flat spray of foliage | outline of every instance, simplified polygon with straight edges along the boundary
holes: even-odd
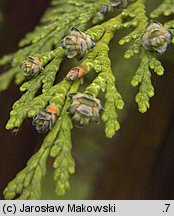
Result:
[[[6,126],[7,130],[13,130],[17,131],[26,118],[35,118],[35,123],[40,125],[38,131],[42,129],[50,129],[39,150],[31,157],[26,166],[7,186],[4,191],[4,195],[5,199],[39,199],[41,194],[41,181],[46,173],[46,164],[49,156],[54,158],[54,180],[56,184],[55,190],[58,196],[64,195],[69,188],[69,176],[75,172],[75,163],[71,153],[71,130],[75,124],[74,120],[79,121],[81,126],[88,123],[93,120],[99,122],[98,115],[100,110],[101,119],[105,122],[105,133],[107,138],[112,138],[119,129],[120,125],[117,116],[117,110],[123,109],[124,103],[122,98],[116,86],[115,78],[109,57],[109,44],[116,33],[126,29],[130,29],[129,33],[119,41],[119,45],[130,44],[124,56],[127,60],[138,53],[139,59],[139,66],[133,78],[131,83],[133,87],[139,86],[139,90],[135,98],[140,112],[145,113],[150,106],[149,100],[154,94],[154,88],[151,82],[151,75],[152,71],[161,76],[165,72],[161,64],[155,51],[159,51],[152,41],[154,50],[149,51],[142,43],[142,37],[146,30],[150,19],[155,19],[161,15],[168,16],[174,14],[174,0],[164,0],[162,4],[151,13],[151,18],[146,16],[145,0],[116,1],[102,0],[51,0],[51,6],[42,18],[40,26],[36,27],[32,33],[27,33],[26,37],[20,41],[18,51],[12,54],[6,55],[0,59],[0,66],[7,68],[6,65],[11,65],[9,70],[0,75],[0,91],[6,90],[14,78],[17,85],[21,85],[20,89],[23,93],[20,99],[15,102],[10,113],[10,118]],[[76,56],[79,61],[78,65],[72,69],[72,74],[76,77],[66,76],[69,71],[65,71],[65,77],[60,83],[55,83],[56,76],[59,76],[59,68],[69,52],[69,57]],[[65,37],[72,34],[72,26],[77,35],[84,31],[84,39],[88,34],[88,43],[85,44],[84,40],[80,39],[81,43],[80,54],[68,51],[68,47],[65,43]],[[76,94],[80,86],[83,82],[86,73],[96,73],[96,77],[87,88],[83,92]],[[174,34],[174,20],[164,23],[164,27]],[[118,10],[117,15],[107,21],[103,22],[106,15],[114,10]],[[84,108],[92,114],[86,117],[85,113],[80,113],[74,109],[74,106]],[[100,92],[105,93],[105,101],[102,101],[104,107],[97,98]],[[52,106],[57,112],[52,116],[46,108]],[[37,94],[39,89],[43,92],[39,95]],[[32,70],[27,70],[27,67],[33,67]],[[155,42],[159,46],[158,42],[155,38]]]

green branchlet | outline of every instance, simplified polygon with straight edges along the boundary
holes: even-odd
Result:
[[[127,51],[126,50],[124,58],[128,59],[137,54],[140,52],[141,42],[141,38],[145,30],[145,28],[147,25],[147,19],[145,7],[143,1],[137,1],[136,3],[131,5],[129,9],[123,11],[122,13],[122,17],[125,19],[130,18],[131,20],[124,23],[122,25],[123,28],[129,28],[131,27],[136,28],[133,31],[119,41],[119,44],[122,45],[126,44],[131,42],[131,44]]]
[[[158,7],[151,13],[151,18],[156,18],[160,16],[162,13],[164,16],[168,16],[174,14],[174,1],[172,0],[163,0],[163,3]]]
[[[138,94],[137,94],[135,99],[138,104],[139,110],[139,111],[143,113],[147,111],[147,110],[150,106],[149,101],[150,97],[154,96],[154,88],[151,82],[151,73],[150,69],[152,69],[156,74],[160,76],[163,75],[164,71],[164,69],[161,64],[159,60],[157,59],[155,55],[149,53],[143,52],[142,52],[140,65],[137,70],[136,73],[131,82],[132,86],[136,87],[139,83],[140,85],[140,86]]]

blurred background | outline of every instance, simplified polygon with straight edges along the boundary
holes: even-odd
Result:
[[[48,160],[48,171],[46,176],[43,180],[42,195],[42,199],[174,199],[174,75],[173,48],[171,45],[165,55],[161,59],[165,68],[165,75],[161,77],[152,76],[156,94],[151,100],[151,106],[148,112],[144,114],[139,113],[134,98],[138,89],[131,88],[130,82],[135,72],[139,62],[137,57],[127,60],[123,59],[124,52],[127,48],[118,46],[118,40],[128,32],[118,32],[111,44],[110,56],[112,60],[112,67],[116,77],[117,86],[125,102],[125,109],[118,115],[121,122],[121,129],[111,140],[105,138],[104,131],[104,125],[94,125],[80,129],[74,128],[72,135],[73,148],[72,153],[76,163],[76,171],[75,175],[71,176],[71,190],[63,197],[59,198],[55,195],[52,174],[52,160]],[[12,83],[8,91],[0,93],[0,198],[3,199],[2,191],[10,180],[22,169],[24,168],[28,160],[39,147],[44,137],[37,134],[31,124],[31,120],[26,120],[18,135],[13,137],[10,132],[5,129],[13,103],[19,98],[21,94],[17,86]],[[4,54],[16,51],[19,40],[24,37],[25,33],[32,31],[38,23],[41,16],[49,5],[49,0],[0,0],[0,57]],[[151,10],[162,1],[157,0],[151,1],[147,1],[147,9]],[[86,83],[89,83],[92,77],[90,75],[86,77]],[[160,17],[161,22],[165,21],[164,17]]]

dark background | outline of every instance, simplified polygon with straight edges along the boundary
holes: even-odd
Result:
[[[79,135],[79,131],[75,129],[73,137],[74,147],[73,153],[77,163],[76,175],[72,179],[72,189],[68,198],[71,199],[168,199],[174,199],[174,100],[174,69],[173,58],[173,47],[170,47],[166,55],[163,59],[163,64],[166,71],[164,76],[160,78],[153,75],[153,81],[156,91],[156,95],[152,98],[150,110],[145,115],[138,112],[136,105],[132,96],[130,96],[131,100],[127,99],[129,103],[122,119],[121,129],[117,135],[112,140],[106,140],[102,134],[101,130],[94,128],[96,132],[87,131],[89,137],[85,138]],[[43,137],[37,135],[31,125],[31,121],[27,120],[24,124],[20,132],[17,136],[12,136],[10,132],[5,129],[5,125],[9,117],[9,113],[14,102],[19,98],[20,94],[18,87],[12,84],[8,91],[0,93],[0,198],[3,199],[2,192],[7,183],[25,166],[27,161],[42,142]],[[26,32],[32,31],[35,25],[39,23],[40,18],[49,4],[49,0],[12,0],[0,0],[0,56],[6,53],[16,51],[19,40],[24,36]],[[43,199],[56,199],[54,194],[46,195],[48,192],[47,186],[52,181],[49,176],[52,171],[49,171],[46,179],[43,184]],[[72,195],[73,186],[76,190],[83,181],[84,188],[79,192],[80,196]],[[111,52],[111,59],[114,61],[119,55],[119,50]],[[120,65],[125,65],[124,61],[121,60]],[[133,96],[137,93],[132,91]],[[129,93],[124,92],[125,96]],[[50,160],[48,164],[52,163]]]

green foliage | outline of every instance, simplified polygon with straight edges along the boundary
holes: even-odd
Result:
[[[157,73],[157,75],[163,75],[164,71],[164,69],[161,64],[159,60],[152,54],[143,52],[141,56],[141,60],[140,65],[136,72],[136,74],[133,78],[131,82],[132,86],[136,87],[139,83],[140,85],[140,86],[138,94],[137,94],[135,99],[138,104],[139,110],[139,111],[143,113],[147,111],[147,110],[150,106],[149,99],[150,101],[150,97],[154,96],[154,88],[151,82],[151,73],[150,69],[154,70],[155,73]]]
[[[168,16],[173,14],[174,12],[174,1],[172,0],[163,0],[163,3],[158,7],[151,13],[151,18],[156,18],[160,16],[162,13],[164,16]]]
[[[27,117],[31,118],[36,114],[46,108],[48,104],[53,105],[58,109],[58,117],[54,125],[45,138],[39,150],[29,160],[26,167],[21,171],[17,175],[7,186],[4,192],[5,199],[39,199],[41,192],[41,181],[46,172],[46,162],[49,156],[54,157],[54,180],[56,183],[56,191],[57,195],[64,195],[69,188],[69,176],[75,172],[75,163],[71,155],[71,131],[73,127],[72,119],[67,111],[72,102],[68,96],[79,91],[79,87],[83,84],[83,77],[73,81],[69,80],[65,77],[61,82],[55,83],[56,78],[60,67],[67,53],[60,45],[61,40],[70,34],[70,28],[75,27],[89,35],[96,45],[93,49],[89,49],[85,57],[76,66],[78,69],[83,68],[86,73],[95,73],[96,78],[87,86],[84,92],[86,94],[92,94],[96,99],[101,91],[105,95],[104,110],[102,113],[102,119],[105,124],[105,133],[107,138],[112,138],[120,126],[118,119],[118,110],[123,109],[124,103],[116,84],[115,74],[112,70],[112,66],[109,56],[109,45],[115,34],[122,30],[127,29],[128,34],[119,40],[119,45],[130,43],[125,53],[124,58],[129,59],[139,53],[140,63],[131,82],[132,86],[141,85],[135,99],[138,104],[139,112],[145,113],[150,106],[150,99],[154,94],[154,88],[151,82],[151,73],[152,69],[157,75],[163,75],[164,70],[155,53],[151,53],[143,47],[141,39],[146,29],[148,22],[148,18],[146,14],[145,0],[129,1],[128,7],[118,12],[114,17],[102,22],[106,15],[100,15],[100,8],[104,5],[109,5],[113,11],[117,9],[112,6],[110,0],[51,0],[51,6],[41,20],[41,25],[35,28],[33,32],[27,33],[25,38],[20,41],[19,46],[19,50],[15,53],[2,57],[0,61],[0,66],[5,66],[11,63],[11,68],[3,73],[0,77],[0,91],[6,90],[14,77],[16,84],[21,84],[20,91],[24,92],[21,98],[15,102],[10,113],[10,118],[6,126],[8,130],[18,129]],[[32,56],[32,58],[39,58],[41,65],[37,68],[38,75],[27,81],[25,75],[19,66],[22,61],[24,70],[27,56]],[[165,0],[150,16],[154,18],[161,14],[168,15],[173,14],[174,8],[174,1]],[[165,23],[165,27],[174,32],[174,20]],[[37,96],[38,90],[42,90],[41,94]],[[34,66],[31,62],[31,73]],[[89,28],[92,22],[94,26]],[[102,24],[94,25],[98,23]]]

